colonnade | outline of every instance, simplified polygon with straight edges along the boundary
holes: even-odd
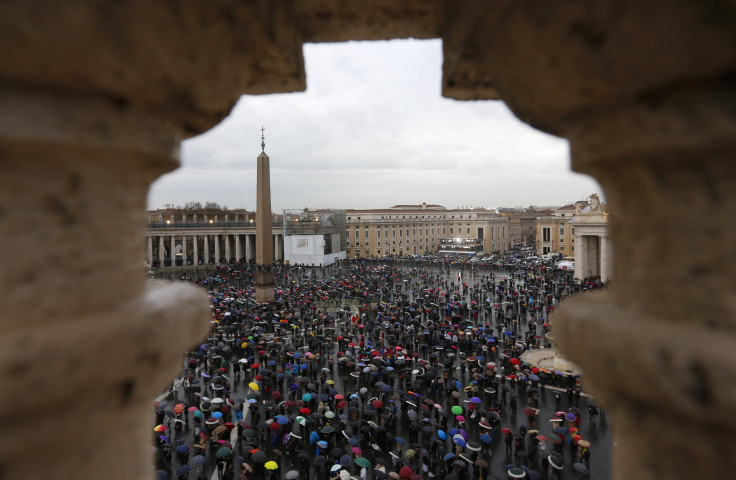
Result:
[[[255,249],[256,235],[249,233],[204,233],[200,234],[184,233],[158,233],[148,232],[146,236],[146,258],[149,266],[159,267],[213,264],[256,260]],[[274,254],[273,261],[282,261],[284,257],[284,235],[276,232],[273,236]]]
[[[600,277],[601,281],[608,282],[610,279],[610,248],[608,236],[600,234],[575,235],[575,268],[576,276],[580,279],[593,276]]]

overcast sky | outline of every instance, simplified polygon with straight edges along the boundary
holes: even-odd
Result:
[[[261,151],[260,127],[265,126],[266,153],[270,156],[272,211],[307,208],[387,208],[396,204],[439,204],[451,208],[465,206],[494,208],[536,205],[563,205],[603,191],[592,178],[570,171],[568,141],[538,132],[516,119],[501,101],[463,102],[441,98],[442,41],[402,41],[304,45],[307,80],[307,92],[241,97],[230,116],[212,130],[182,143],[181,168],[160,178],[149,191],[148,209],[197,201],[212,201],[231,208],[256,209],[256,159]]]

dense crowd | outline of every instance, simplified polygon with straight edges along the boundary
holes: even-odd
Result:
[[[192,281],[207,291],[211,300],[211,335],[185,356],[182,373],[174,382],[165,400],[156,403],[156,469],[160,478],[203,478],[213,468],[222,479],[332,478],[485,479],[496,473],[491,449],[506,448],[502,474],[517,478],[559,477],[567,465],[583,473],[588,471],[591,445],[579,435],[582,408],[588,409],[587,421],[595,421],[599,411],[579,389],[580,378],[569,372],[544,369],[522,361],[524,351],[548,346],[549,319],[559,301],[571,294],[603,286],[595,278],[576,283],[571,272],[538,265],[505,266],[416,259],[409,261],[343,261],[341,265],[325,267],[276,266],[275,302],[260,305],[254,301],[253,269],[241,264],[217,267]],[[556,409],[550,419],[539,420],[540,395],[554,395]]]

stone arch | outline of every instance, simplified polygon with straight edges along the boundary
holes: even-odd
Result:
[[[616,415],[618,442],[615,461],[617,478],[724,478],[732,474],[736,448],[734,410],[736,331],[733,291],[736,203],[734,86],[736,25],[733,1],[658,0],[591,2],[469,1],[342,2],[336,1],[170,2],[72,0],[68,2],[7,2],[0,6],[0,39],[11,48],[0,63],[3,156],[0,162],[0,251],[19,253],[3,257],[0,286],[3,296],[1,367],[5,392],[25,391],[32,385],[39,394],[20,404],[1,404],[0,418],[28,415],[28,422],[7,424],[0,440],[0,464],[7,478],[144,478],[150,474],[148,454],[150,398],[176,374],[179,354],[206,332],[207,302],[201,292],[178,285],[146,284],[140,268],[143,206],[150,181],[177,166],[175,152],[180,138],[207,130],[225,116],[239,95],[304,90],[305,83],[301,45],[305,42],[438,37],[443,39],[443,95],[460,100],[503,99],[520,118],[539,129],[571,139],[573,169],[593,175],[603,185],[612,214],[611,233],[616,250],[614,286],[596,299],[579,298],[562,307],[556,339],[570,359],[584,368],[592,389]],[[72,324],[96,338],[95,349],[76,349],[83,339]],[[103,377],[85,367],[94,363],[113,365]],[[97,443],[110,430],[118,433],[115,444]],[[57,448],[72,436],[74,456]],[[35,450],[48,452],[44,462],[33,461]],[[637,353],[622,357],[624,346]],[[661,375],[670,366],[679,374]],[[172,338],[167,331],[188,332]],[[40,248],[52,240],[56,249]],[[718,379],[709,368],[719,365]],[[84,214],[94,204],[95,215]]]

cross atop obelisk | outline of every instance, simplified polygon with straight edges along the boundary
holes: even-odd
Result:
[[[274,250],[272,226],[272,218],[270,188],[270,159],[265,153],[265,143],[264,130],[263,126],[261,130],[262,138],[262,152],[257,159],[257,196],[256,219],[256,274],[255,278],[256,294],[256,301],[260,303],[273,301],[275,297],[274,292],[274,277],[273,272]]]

